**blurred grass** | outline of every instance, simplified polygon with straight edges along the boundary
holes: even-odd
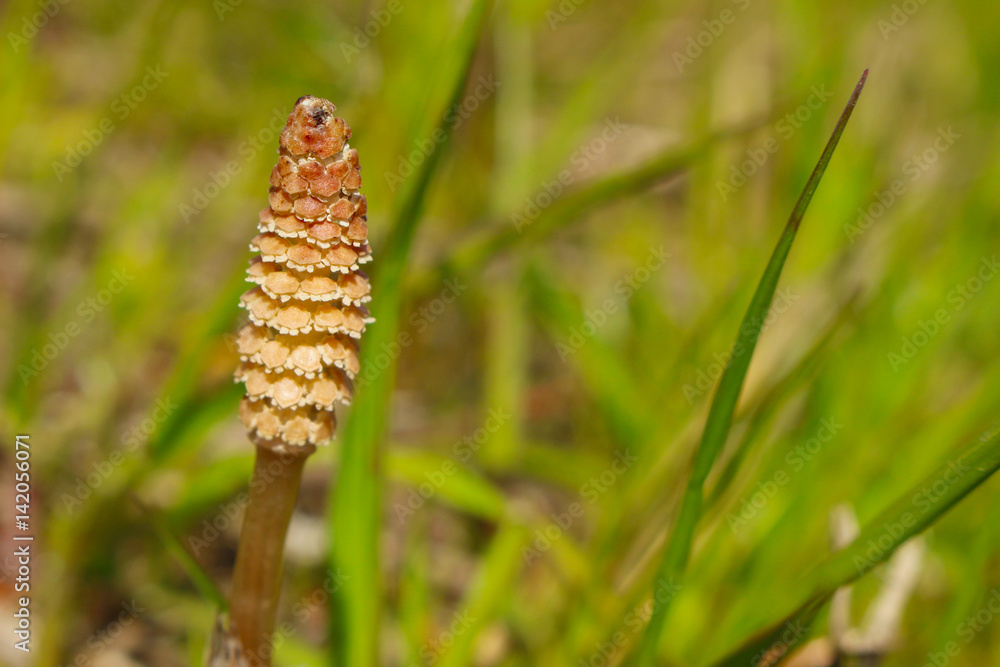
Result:
[[[486,0],[476,0],[458,30],[452,50],[460,55],[445,104],[433,109],[419,136],[433,139],[434,145],[421,164],[412,166],[416,173],[400,194],[400,208],[383,248],[384,267],[378,270],[372,288],[380,297],[372,307],[372,315],[380,325],[369,337],[360,359],[367,369],[380,365],[372,380],[360,384],[359,396],[342,435],[343,451],[338,482],[330,498],[331,531],[333,538],[330,560],[332,570],[345,575],[345,584],[337,593],[331,625],[331,636],[338,663],[350,667],[362,667],[378,663],[379,604],[383,588],[380,582],[378,542],[381,526],[380,451],[385,435],[395,364],[392,345],[400,346],[399,329],[403,277],[414,236],[421,221],[426,198],[456,124],[451,115],[462,103],[483,22],[491,3]]]
[[[367,364],[401,333],[410,341],[377,383],[361,388],[337,443],[311,460],[292,532],[282,618],[293,629],[278,651],[279,664],[364,664],[377,647],[381,665],[573,665],[601,660],[601,644],[621,635],[609,664],[617,664],[642,636],[648,595],[724,358],[778,231],[775,216],[791,209],[857,72],[871,66],[872,80],[785,266],[773,321],[763,333],[717,464],[708,477],[706,512],[693,536],[691,565],[665,619],[662,665],[703,665],[799,606],[815,591],[802,577],[828,554],[828,508],[848,501],[868,527],[952,453],[996,423],[1000,381],[996,333],[997,280],[968,284],[998,249],[1000,56],[993,30],[1000,8],[968,1],[924,5],[895,28],[893,3],[557,3],[511,0],[484,11],[482,27],[459,32],[485,3],[359,3],[276,5],[259,2],[65,3],[24,44],[11,42],[43,8],[37,1],[13,0],[0,9],[0,242],[3,439],[32,434],[36,650],[27,658],[0,647],[0,664],[61,665],[75,660],[171,665],[197,663],[228,581],[250,453],[235,415],[240,389],[230,382],[248,242],[264,198],[277,140],[266,126],[306,93],[331,98],[354,130],[370,205],[378,322],[364,343]],[[995,480],[989,480],[932,527],[926,563],[887,666],[921,664],[952,640],[962,645],[951,666],[993,664],[1000,637],[992,622],[967,641],[957,628],[985,605],[1000,579]],[[395,188],[391,178],[457,93],[463,103],[491,75],[500,84],[463,117],[432,166]],[[679,68],[675,56],[727,8],[735,17],[694,61]],[[718,187],[772,136],[779,147],[725,199]],[[53,170],[108,118],[113,126],[67,174]],[[627,294],[617,290],[662,245],[669,259]],[[21,369],[73,323],[79,328],[24,382]],[[784,472],[789,481],[734,527],[761,484]],[[842,425],[809,459],[795,457],[826,420]],[[184,211],[233,161],[227,183],[186,221]],[[855,227],[897,180],[903,189],[866,230]],[[362,568],[332,595],[323,586],[338,562]],[[112,638],[121,604],[133,600],[146,611]],[[109,289],[117,271],[132,278],[97,311],[86,304]],[[931,160],[918,158],[949,128],[959,137]],[[546,205],[542,193],[565,169],[571,182]],[[0,576],[0,603],[6,615],[14,593],[10,576]],[[512,218],[532,205],[540,215],[519,234]],[[9,491],[11,456],[0,447],[0,484]],[[870,575],[858,582],[860,606],[880,584]],[[617,306],[601,326],[586,326],[610,298]],[[941,308],[949,318],[933,335],[919,335]],[[922,344],[900,364],[888,358],[916,338]],[[615,118],[627,127],[610,141],[596,141]],[[833,96],[803,112],[815,85]],[[619,475],[612,467],[624,451],[637,459]],[[828,632],[821,610],[806,641]],[[169,73],[144,91],[148,67]],[[374,38],[350,50],[366,25]]]
[[[797,633],[792,640],[787,638],[787,629],[794,627],[808,628],[820,609],[840,587],[848,584],[870,572],[874,567],[890,557],[899,546],[934,523],[1000,468],[1000,429],[994,427],[901,496],[870,523],[852,543],[821,563],[807,577],[812,587],[807,598],[800,606],[718,664],[733,667],[744,664],[780,645],[782,653],[793,649],[801,641],[802,633]],[[936,490],[933,495],[925,495],[928,488]],[[944,490],[937,492],[938,484],[944,484]]]
[[[798,200],[793,209],[764,271],[741,323],[728,360],[715,390],[675,523],[671,530],[651,594],[655,602],[652,615],[637,654],[637,664],[650,666],[656,663],[665,621],[673,596],[666,596],[662,600],[655,597],[656,590],[661,584],[681,586],[691,553],[693,537],[703,512],[705,483],[730,433],[736,408],[757,343],[767,322],[782,271],[806,212],[831,160],[855,107],[869,73],[866,69],[858,82]]]

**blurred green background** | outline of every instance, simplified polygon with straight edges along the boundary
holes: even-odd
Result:
[[[2,664],[15,665],[198,665],[229,580],[252,453],[235,413],[242,387],[231,383],[244,270],[284,117],[302,94],[331,98],[352,128],[361,161],[375,259],[370,272],[402,271],[399,322],[367,356],[369,380],[395,378],[378,475],[383,480],[378,644],[382,665],[616,665],[642,634],[648,587],[679,501],[715,383],[774,242],[859,75],[871,67],[866,90],[802,226],[748,377],[730,440],[712,476],[687,578],[676,594],[663,643],[664,665],[705,665],[801,597],[800,577],[830,552],[830,510],[849,502],[863,523],[1000,417],[998,236],[1000,5],[974,2],[667,2],[578,0],[475,2],[268,3],[257,0],[102,2],[15,0],[0,8],[0,345],[2,349]],[[994,665],[1000,652],[1000,628],[989,605],[1000,593],[1000,489],[994,479],[934,526],[887,665]],[[289,538],[278,664],[332,664],[330,595],[340,587],[326,557],[332,536],[327,499],[337,482],[341,454],[337,442],[312,457]],[[31,434],[34,651],[13,651],[13,434]],[[380,250],[417,186],[424,196],[410,248],[379,264]],[[853,618],[860,618],[885,577],[869,576],[856,586]],[[809,635],[819,642],[829,629],[823,617]]]

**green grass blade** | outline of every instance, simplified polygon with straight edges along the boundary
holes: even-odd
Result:
[[[162,520],[147,509],[140,505],[143,512],[149,516],[150,525],[167,552],[188,577],[202,598],[210,602],[221,611],[225,611],[228,607],[228,601],[215,584],[211,577],[188,551],[177,536],[172,533]]]
[[[345,574],[346,582],[331,600],[331,633],[336,663],[348,667],[369,667],[378,663],[377,655],[380,600],[378,538],[381,525],[379,447],[384,437],[395,366],[390,364],[357,391],[357,399],[341,437],[341,462],[338,481],[330,497],[332,529],[331,568]],[[454,126],[446,112],[460,104],[490,1],[478,0],[470,10],[457,38],[456,52],[464,54],[444,109],[434,109],[438,119],[434,136],[443,138],[418,169],[410,186],[405,192],[392,229],[381,251],[373,286],[372,314],[377,320],[368,333],[362,353],[362,367],[372,366],[377,356],[386,352],[397,336],[402,296],[402,281],[412,241],[420,221],[426,197]]]
[[[437,488],[431,503],[444,502],[467,514],[486,520],[498,522],[504,520],[507,509],[507,501],[502,491],[472,468],[451,458],[412,448],[398,447],[387,451],[385,457],[387,477],[408,484],[414,491],[432,479],[440,479],[442,474],[447,481]],[[416,507],[410,504],[411,497],[408,493],[406,500],[393,507],[392,512],[397,524],[405,523],[412,516],[422,510],[422,503]],[[422,502],[423,496],[417,495]]]
[[[687,564],[696,527],[702,511],[704,483],[728,435],[737,403],[762,325],[765,320],[785,262],[805,212],[817,188],[856,104],[868,73],[866,69],[854,90],[820,158],[795,206],[759,283],[741,325],[733,348],[734,352],[721,378],[712,402],[677,519],[667,545],[653,588],[657,589],[659,581],[679,584]],[[639,647],[638,666],[647,667],[655,664],[659,643],[669,608],[669,600],[657,600],[649,625]]]
[[[871,520],[854,542],[822,563],[807,577],[809,597],[794,610],[745,641],[741,647],[716,664],[721,667],[734,667],[747,664],[762,665],[774,664],[801,640],[813,618],[837,589],[858,579],[889,558],[898,547],[930,526],[1000,468],[1000,422],[958,454],[941,465],[935,471],[904,493],[878,516]],[[928,487],[937,489],[943,483],[947,490],[931,499],[925,491]]]
[[[742,463],[752,447],[752,444],[772,421],[787,398],[808,378],[812,377],[852,314],[852,308],[855,300],[851,299],[843,305],[836,319],[831,323],[826,331],[788,374],[777,382],[757,402],[758,408],[749,416],[747,428],[739,445],[725,464],[714,485],[710,491],[707,504],[712,507],[719,501],[735,479]]]
[[[509,591],[524,564],[521,551],[531,536],[520,526],[512,524],[501,524],[483,559],[478,572],[449,629],[455,638],[433,663],[439,667],[464,667],[477,663],[474,654],[475,641],[483,630],[488,627],[507,602]]]
[[[667,178],[680,174],[711,147],[720,142],[749,133],[765,124],[766,120],[756,120],[746,124],[713,132],[681,146],[669,148],[657,156],[635,167],[597,179],[554,199],[553,204],[542,211],[536,219],[518,229],[512,221],[512,216],[491,223],[488,230],[474,236],[443,261],[437,271],[442,275],[463,274],[481,266],[494,257],[522,244],[534,244],[576,220],[583,214],[616,201],[641,193]],[[424,280],[429,284],[437,284],[430,280]]]
[[[635,390],[622,354],[598,335],[594,335],[571,356],[565,358],[580,373],[600,408],[610,430],[619,444],[641,448],[643,441],[643,396]],[[553,274],[533,265],[525,274],[529,293],[536,302],[541,324],[550,331],[554,342],[564,343],[569,331],[585,319],[584,309],[560,286]]]

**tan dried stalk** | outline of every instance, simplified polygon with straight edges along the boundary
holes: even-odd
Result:
[[[269,206],[260,213],[259,233],[249,247],[260,254],[251,261],[247,281],[257,284],[240,299],[251,321],[238,332],[238,349],[242,361],[235,378],[245,383],[247,392],[240,406],[240,416],[256,449],[256,458],[234,575],[230,614],[230,632],[238,639],[245,662],[256,667],[271,665],[271,641],[280,590],[282,553],[288,525],[297,500],[303,465],[316,446],[327,443],[336,430],[334,406],[352,400],[352,381],[359,369],[357,340],[372,320],[364,304],[369,300],[369,281],[358,266],[370,260],[365,197],[358,192],[361,182],[357,152],[347,144],[352,132],[328,100],[307,96],[298,100],[280,137],[278,162],[270,176]]]

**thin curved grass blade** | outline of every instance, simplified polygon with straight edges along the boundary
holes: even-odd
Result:
[[[762,276],[740,327],[732,354],[714,395],[700,443],[694,457],[693,468],[681,504],[680,510],[653,585],[654,592],[663,584],[679,585],[687,565],[696,528],[702,513],[704,483],[730,431],[735,410],[762,326],[767,316],[783,267],[804,215],[825,171],[856,104],[868,74],[866,69],[853,92],[818,162],[806,184],[788,220]],[[655,663],[660,640],[670,603],[669,599],[656,600],[652,617],[640,644],[637,663],[641,667],[649,667]]]
[[[809,584],[802,589],[810,591],[807,598],[792,611],[753,635],[727,657],[715,663],[716,667],[735,667],[749,664],[755,667],[767,667],[778,664],[806,635],[812,620],[837,589],[858,579],[889,558],[899,546],[929,527],[1000,468],[1000,422],[954,457],[945,462],[936,470],[904,493],[878,516],[871,520],[854,542],[818,565],[806,579]],[[948,489],[929,503],[922,491],[928,487],[939,488],[943,485]]]

